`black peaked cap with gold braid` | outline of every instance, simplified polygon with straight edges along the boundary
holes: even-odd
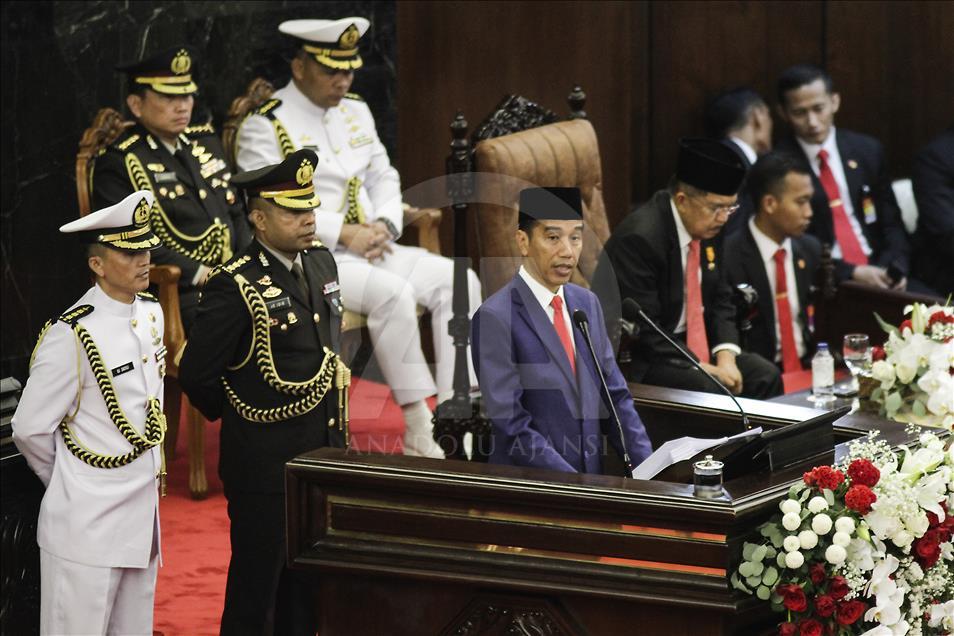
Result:
[[[128,75],[131,89],[145,86],[163,94],[184,95],[197,92],[197,87],[192,78],[192,73],[195,69],[195,50],[187,46],[177,46],[158,53],[148,58],[118,65],[114,68]]]
[[[277,206],[294,211],[309,211],[319,206],[320,202],[314,187],[314,174],[318,161],[317,153],[308,149],[301,149],[287,156],[282,162],[235,175],[231,180],[232,185],[244,189],[249,198],[257,197],[265,199]]]
[[[349,17],[336,20],[323,20],[309,19],[285,21],[278,26],[280,31],[297,39],[303,50],[313,56],[318,63],[335,70],[353,70],[361,67],[363,62],[359,54],[358,42],[370,27],[370,21],[361,17]]]
[[[126,251],[150,250],[160,246],[160,240],[153,232],[149,223],[150,211],[154,200],[152,192],[145,190],[140,190],[129,195],[114,205],[104,208],[64,225],[58,229],[63,233],[77,233],[83,243],[101,243],[116,249]]]

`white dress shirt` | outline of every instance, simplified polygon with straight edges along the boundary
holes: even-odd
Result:
[[[680,250],[682,272],[685,274],[690,243],[693,239],[686,229],[673,200],[670,198],[671,209],[676,225]],[[681,311],[674,334],[684,334],[687,329],[686,313],[687,299],[687,290],[684,282],[682,286],[683,295]],[[738,355],[742,352],[737,345],[730,343],[721,343],[711,348],[712,355],[722,350],[728,350]],[[696,273],[701,282],[701,268]]]
[[[731,136],[728,138],[740,148],[750,164],[755,164],[758,158],[756,151],[745,141],[735,136]]]
[[[518,272],[520,276],[528,286],[536,299],[542,307],[551,323],[554,323],[554,310],[550,303],[551,303],[554,296],[560,296],[562,303],[562,312],[565,323],[571,342],[575,349],[575,341],[569,313],[564,294],[564,288],[562,284],[556,293],[551,292],[549,289],[540,283],[521,265]]]
[[[836,141],[835,127],[831,126],[829,137],[821,144],[813,144],[796,137],[798,143],[807,157],[815,175],[820,177],[820,161],[818,157],[819,150],[825,149],[828,154],[827,162],[833,174],[839,190],[839,194],[850,225],[865,255],[870,257],[872,250],[855,215],[842,161]],[[842,259],[842,253],[839,245],[836,240],[832,248],[832,258]]]
[[[778,249],[785,249],[785,271],[788,300],[793,321],[794,338],[798,357],[802,358],[805,354],[805,346],[802,328],[800,321],[800,303],[795,273],[791,239],[787,236],[781,244],[777,243],[758,228],[755,222],[755,217],[751,217],[748,222],[749,227],[761,257],[770,287],[773,309],[776,305],[775,298],[777,294],[776,283],[776,265],[774,255]],[[776,349],[774,360],[781,361],[781,336],[778,317],[776,314],[775,325]]]

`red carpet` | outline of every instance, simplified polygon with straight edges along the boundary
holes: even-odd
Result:
[[[187,430],[180,430],[176,457],[168,465],[168,494],[160,503],[164,564],[158,575],[155,609],[155,628],[166,636],[217,634],[223,606],[226,576],[230,556],[229,527],[225,501],[217,471],[219,421],[205,426],[206,458],[206,471],[209,487],[209,497],[201,502],[191,499],[188,490]],[[351,446],[362,451],[396,453],[402,452],[403,420],[399,407],[394,403],[386,386],[355,378],[351,391]]]

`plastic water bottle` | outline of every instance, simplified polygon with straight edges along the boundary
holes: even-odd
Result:
[[[828,344],[823,342],[818,344],[817,351],[812,360],[812,386],[813,400],[817,403],[825,404],[834,400],[833,390],[834,380],[834,360],[829,351]]]

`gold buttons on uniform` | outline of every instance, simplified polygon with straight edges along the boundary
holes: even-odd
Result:
[[[315,324],[319,323],[320,319],[320,317],[318,313],[314,313],[313,316],[313,320]]]
[[[146,364],[148,361],[148,356],[143,354],[142,359],[143,364]]]
[[[168,195],[168,189],[165,187],[160,187],[159,190],[159,194],[164,197]]]
[[[336,422],[335,418],[330,418],[328,422],[328,426],[330,427],[334,427],[336,423]]]
[[[207,196],[207,193],[205,189],[201,189],[200,187],[199,192],[200,199],[204,200]]]
[[[184,196],[185,192],[184,187],[180,184],[176,184],[175,189],[176,193],[180,196]]]
[[[151,322],[155,322],[156,319],[154,314],[149,312],[148,317]]]
[[[339,154],[340,152],[340,147],[334,147],[333,150],[335,154]]]
[[[132,319],[131,322],[132,327],[135,328],[138,326],[138,322],[137,319]]]
[[[288,325],[286,324],[281,324],[280,326],[280,330],[283,331],[287,331],[288,327]]]

